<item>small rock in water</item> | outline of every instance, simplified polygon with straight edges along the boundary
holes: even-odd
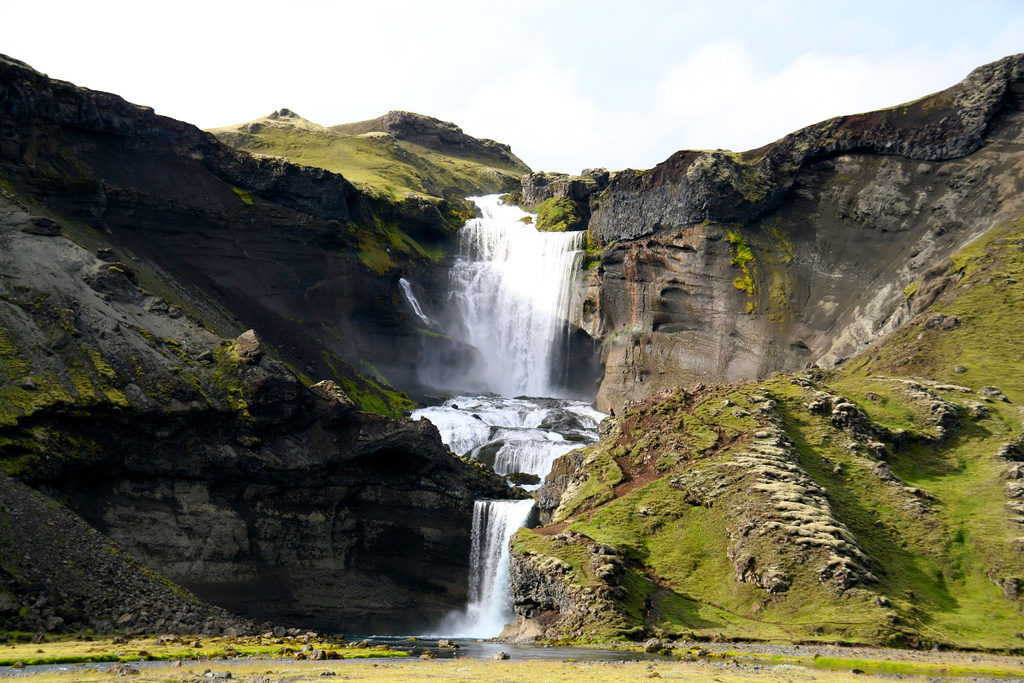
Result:
[[[510,658],[509,653],[502,651],[495,653],[492,657],[493,660],[509,660]]]
[[[437,646],[439,648],[456,648],[459,646],[452,641],[448,639],[439,639]]]
[[[664,648],[664,644],[658,638],[652,638],[644,643],[644,648],[645,652],[650,653],[660,652]]]

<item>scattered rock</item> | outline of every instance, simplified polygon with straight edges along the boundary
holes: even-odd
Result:
[[[889,482],[898,482],[898,479],[893,474],[887,463],[881,461],[875,463],[871,468],[871,472],[881,480]]]
[[[963,374],[967,372],[967,368],[961,365],[956,365],[954,368],[954,372],[958,374]]]
[[[354,403],[341,388],[339,385],[332,380],[323,380],[309,387],[311,391],[318,396],[326,400],[335,402],[347,408],[354,408]]]
[[[1009,399],[1003,394],[1003,392],[996,387],[987,385],[981,387],[978,391],[980,395],[1009,403]]]
[[[57,236],[61,235],[61,230],[59,224],[55,221],[49,218],[36,216],[32,218],[22,229],[22,232],[42,236]]]
[[[661,652],[665,647],[664,643],[660,640],[656,638],[652,638],[644,642],[644,651],[648,653],[654,653]]]
[[[119,664],[108,668],[108,673],[119,677],[139,675],[140,671],[138,668],[130,666],[127,664]]]
[[[249,329],[237,337],[235,341],[236,349],[239,356],[247,362],[252,363],[258,362],[259,358],[263,355],[263,349],[261,341],[253,329]]]
[[[493,660],[509,660],[510,658],[509,653],[502,651],[493,654],[491,658]]]
[[[454,641],[447,639],[440,639],[437,644],[437,648],[457,648],[458,646]]]

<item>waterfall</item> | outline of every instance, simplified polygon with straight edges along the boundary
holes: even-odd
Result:
[[[471,568],[469,601],[464,612],[449,615],[441,627],[441,634],[459,637],[491,637],[500,633],[505,624],[514,621],[509,585],[509,543],[513,533],[526,524],[534,503],[533,499],[523,500],[477,500],[474,504],[470,562]]]
[[[597,425],[606,416],[582,402],[565,400],[512,398],[489,396],[457,396],[441,405],[419,409],[411,413],[414,419],[427,418],[438,428],[442,441],[458,454],[486,461],[499,475],[520,472],[546,477],[555,459],[567,452],[597,441]]]
[[[502,204],[497,196],[474,198],[484,217],[467,222],[460,234],[460,254],[451,271],[449,300],[454,303],[459,320],[458,329],[445,332],[477,348],[482,359],[483,370],[466,381],[493,393],[486,396],[457,396],[442,404],[413,411],[413,419],[429,419],[438,429],[443,440],[455,453],[485,461],[499,474],[526,473],[546,477],[556,457],[598,440],[597,425],[605,417],[584,402],[548,397],[561,395],[554,367],[557,345],[565,335],[573,277],[580,265],[583,233],[541,233],[522,219],[530,216],[518,208]],[[474,505],[471,541],[469,601],[466,608],[448,616],[439,627],[440,635],[485,638],[497,636],[514,617],[509,590],[509,543],[513,534],[528,521],[534,500],[477,500]],[[402,285],[408,299],[419,315],[409,287]]]
[[[574,273],[579,268],[585,236],[581,232],[559,233],[540,232],[523,220],[531,216],[516,207],[503,205],[497,195],[473,198],[484,217],[468,221],[460,233],[460,254],[450,274],[450,298],[456,305],[461,321],[460,338],[480,350],[484,363],[482,382],[485,390],[503,395],[556,396],[561,393],[553,379],[553,356],[560,335],[564,332]]]
[[[413,292],[409,281],[404,278],[400,278],[399,283],[406,299],[412,308],[415,315],[426,325],[431,329],[435,329],[438,327],[437,323],[427,316],[423,311],[418,301]]]

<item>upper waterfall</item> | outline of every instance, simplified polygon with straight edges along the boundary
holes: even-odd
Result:
[[[503,395],[558,396],[563,395],[554,361],[559,341],[566,341],[566,322],[573,278],[582,258],[583,233],[550,233],[537,231],[527,219],[533,217],[517,207],[503,204],[498,195],[473,198],[483,215],[466,223],[460,234],[460,254],[450,274],[450,296],[459,311],[461,339],[479,349],[483,360],[481,381],[485,390]]]

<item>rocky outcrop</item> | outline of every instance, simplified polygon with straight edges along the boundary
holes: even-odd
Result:
[[[598,408],[620,410],[626,402],[678,385],[757,378],[810,365],[834,366],[928,307],[958,276],[949,270],[948,257],[972,238],[1016,219],[1024,209],[1014,178],[1020,162],[1024,127],[1024,56],[1014,56],[976,70],[964,82],[942,93],[894,109],[835,119],[804,129],[764,148],[740,155],[723,152],[680,152],[651,171],[618,173],[604,192],[591,196],[590,240],[607,245],[595,271],[588,271],[584,296],[576,302],[575,320],[591,336],[602,339],[605,374],[597,399]]]
[[[865,114],[840,117],[802,129],[770,145],[747,153],[680,151],[650,171],[619,172],[607,190],[594,198],[595,210],[589,231],[598,243],[646,236],[662,230],[707,221],[722,223],[748,223],[777,208],[794,188],[797,177],[816,161],[846,155],[894,155],[911,160],[934,162],[967,156],[982,147],[991,128],[1006,107],[1018,107],[1024,79],[1024,55],[1017,55],[977,68],[963,82],[935,95],[885,110]]]
[[[512,166],[520,168],[524,172],[529,172],[529,168],[511,152],[510,146],[490,139],[476,138],[467,135],[456,124],[420,114],[404,111],[391,111],[383,116],[365,121],[334,126],[330,130],[346,133],[359,133],[382,132],[392,136],[396,139],[408,142],[448,155],[486,160],[499,166]]]
[[[254,619],[369,632],[424,628],[465,602],[473,499],[507,496],[507,483],[488,470],[450,455],[432,424],[359,413],[338,384],[327,380],[311,390],[270,354],[262,330],[249,330],[232,340],[213,333],[180,304],[142,289],[143,269],[112,258],[108,249],[93,254],[62,235],[22,229],[39,225],[39,217],[5,193],[0,199],[0,397],[0,462],[6,472],[53,494],[137,561],[207,600]],[[46,558],[65,556],[41,534],[38,553],[0,529],[0,541],[18,549],[13,558],[18,567],[29,554],[40,561],[37,574],[48,571]],[[171,619],[158,601],[140,627]],[[208,613],[200,611],[185,626],[206,628]],[[128,603],[145,594],[134,589],[124,596]],[[60,599],[77,606],[76,593]],[[63,232],[75,226],[60,221]]]
[[[528,210],[534,210],[544,201],[554,198],[568,199],[582,204],[589,208],[590,197],[608,187],[611,175],[605,168],[584,169],[579,176],[562,173],[540,171],[527,174],[522,179],[522,188],[518,199],[521,206]]]
[[[220,634],[229,628],[239,635],[256,630],[253,623],[235,618],[224,610],[202,603],[198,598],[154,574],[64,506],[0,472],[0,546],[5,548],[0,560],[0,630],[45,633],[93,631],[102,635],[116,631],[127,634],[147,633]]]
[[[403,276],[417,284],[425,308],[437,310],[447,281],[443,257],[459,220],[448,203],[412,198],[396,203],[363,193],[340,175],[273,157],[261,157],[234,150],[191,125],[161,116],[111,94],[92,91],[47,77],[10,58],[0,56],[0,177],[8,190],[39,205],[49,218],[60,218],[73,227],[75,239],[112,249],[119,259],[148,275],[148,290],[159,280],[211,327],[231,337],[250,327],[259,330],[267,344],[299,371],[311,376],[356,382],[362,390],[352,398],[369,408],[363,394],[373,394],[381,405],[388,397],[358,377],[352,367],[366,362],[388,381],[411,391],[426,391],[417,379],[419,353],[459,355],[465,349],[448,338],[421,333],[418,319],[395,302],[403,301],[398,281]]]
[[[551,553],[513,547],[510,557],[510,586],[518,623],[513,634],[517,640],[526,641],[537,638],[582,638],[595,635],[595,627],[607,628],[610,623],[619,624],[625,621],[619,613],[623,607],[615,601],[625,598],[629,592],[621,583],[626,570],[616,550],[570,530],[551,537],[549,542]],[[582,558],[583,567],[574,567],[557,555],[568,552]],[[597,580],[587,580],[591,576]]]

